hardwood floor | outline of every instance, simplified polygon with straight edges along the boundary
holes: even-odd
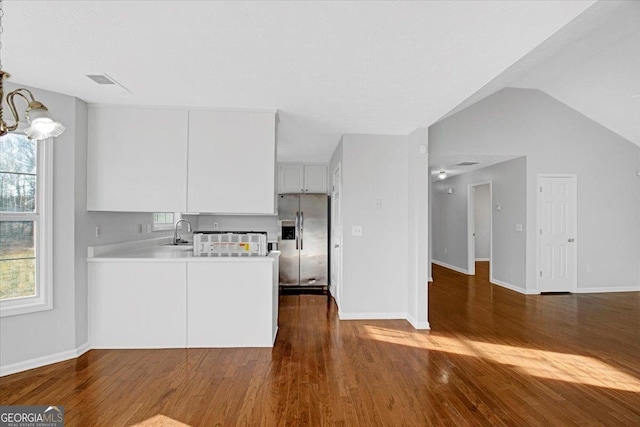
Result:
[[[523,296],[487,282],[487,263],[478,263],[476,277],[469,277],[434,265],[434,282],[430,287],[430,331],[416,331],[405,321],[338,321],[335,305],[327,310],[326,297],[319,295],[281,296],[280,331],[274,349],[92,350],[78,359],[0,378],[0,405],[64,405],[67,426],[184,425],[192,426],[273,425],[341,425],[348,426],[409,425],[499,425],[520,426],[601,425],[640,426],[640,293]]]

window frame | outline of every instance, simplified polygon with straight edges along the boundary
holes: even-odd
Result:
[[[152,215],[152,231],[159,231],[174,230],[176,222],[181,219],[181,213],[177,212],[154,212]],[[155,223],[154,216],[157,213],[173,213],[173,223]]]
[[[4,317],[25,314],[53,309],[53,282],[52,278],[53,258],[53,138],[35,142],[37,151],[36,190],[36,205],[35,212],[0,212],[0,221],[24,221],[33,220],[36,232],[35,240],[36,250],[35,256],[36,272],[36,296],[13,298],[0,301],[0,317]],[[13,133],[24,134],[18,131]]]

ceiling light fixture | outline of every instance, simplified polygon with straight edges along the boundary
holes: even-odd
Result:
[[[443,180],[447,178],[447,175],[445,171],[443,170],[437,175],[438,179]]]
[[[59,136],[64,132],[65,128],[61,123],[56,122],[52,119],[46,106],[36,100],[31,92],[25,88],[19,88],[9,93],[6,98],[7,103],[12,113],[15,124],[9,125],[5,122],[2,116],[2,102],[4,95],[3,84],[3,80],[10,77],[10,74],[2,70],[2,62],[0,57],[0,137],[17,129],[20,119],[15,103],[14,99],[17,95],[26,101],[27,107],[25,114],[29,127],[24,131],[28,138],[36,141]],[[3,31],[2,18],[4,15],[3,4],[2,0],[0,0],[0,37]],[[0,52],[2,47],[1,39],[0,41]]]

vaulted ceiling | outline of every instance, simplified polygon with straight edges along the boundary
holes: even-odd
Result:
[[[406,134],[418,127],[431,125],[591,6],[594,1],[350,2],[77,1],[6,1],[4,7],[1,61],[14,82],[72,95],[91,103],[228,108],[278,108],[280,112],[278,156],[280,161],[327,161],[343,133],[375,133]],[[107,74],[126,88],[96,85],[86,74]],[[522,85],[540,84],[529,78]]]

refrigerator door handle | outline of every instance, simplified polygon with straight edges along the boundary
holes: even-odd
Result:
[[[295,228],[294,230],[296,245],[296,250],[300,249],[299,248],[299,224],[299,212],[296,212]]]
[[[303,239],[304,221],[304,212],[301,211],[300,216],[300,250],[303,250]]]

